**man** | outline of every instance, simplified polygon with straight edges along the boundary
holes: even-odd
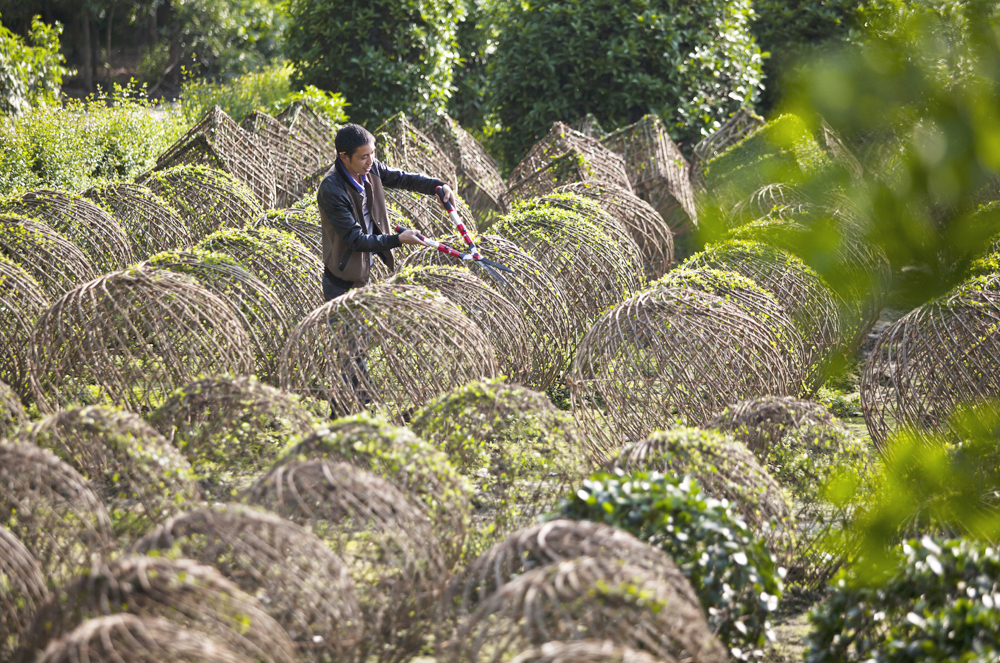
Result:
[[[420,244],[415,229],[396,234],[390,230],[383,187],[402,189],[433,196],[437,187],[442,187],[446,197],[455,205],[455,198],[449,186],[440,180],[388,167],[375,159],[375,140],[372,134],[357,124],[347,124],[336,133],[335,142],[338,157],[334,166],[326,174],[318,190],[317,199],[321,218],[324,271],[323,288],[324,299],[328,301],[345,293],[352,288],[368,285],[373,252],[393,271],[394,262],[391,250],[405,244]]]

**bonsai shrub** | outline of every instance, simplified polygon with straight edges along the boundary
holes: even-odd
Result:
[[[533,143],[543,136],[554,121],[572,122],[590,113],[607,129],[634,123],[650,112],[660,115],[670,132],[691,146],[742,106],[754,103],[760,86],[761,58],[749,30],[750,0],[711,0],[677,3],[660,0],[636,0],[632,2],[543,0],[535,3],[514,3],[496,20],[504,25],[488,70],[487,99],[501,127],[492,137],[494,152],[508,169],[514,166]]]
[[[293,85],[340,91],[349,104],[352,119],[371,128],[398,111],[414,112],[443,108],[451,95],[452,71],[458,57],[455,39],[457,25],[465,13],[464,4],[455,0],[408,0],[404,2],[381,0],[375,3],[301,0],[291,0],[288,4],[290,19],[285,51],[295,70]]]

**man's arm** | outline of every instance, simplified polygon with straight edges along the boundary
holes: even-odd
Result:
[[[411,173],[390,167],[377,160],[373,163],[372,172],[379,177],[384,187],[402,189],[427,195],[434,195],[437,187],[446,186],[446,182],[417,173]]]
[[[324,180],[319,189],[317,196],[317,201],[319,206],[345,244],[355,252],[379,252],[401,247],[401,241],[399,235],[385,235],[367,234],[356,220],[350,203],[337,194],[336,187]]]

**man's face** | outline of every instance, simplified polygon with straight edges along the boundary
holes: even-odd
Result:
[[[349,157],[344,152],[340,155],[343,163],[346,169],[352,176],[359,177],[370,172],[375,156],[375,146],[373,142],[360,147]]]

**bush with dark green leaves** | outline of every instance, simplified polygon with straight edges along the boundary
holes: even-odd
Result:
[[[696,483],[687,477],[671,477],[656,473],[636,473],[629,475],[620,472],[615,474],[596,474],[563,503],[556,517],[607,523],[625,530],[670,555],[691,582],[708,616],[709,623],[737,659],[749,659],[764,646],[771,634],[769,615],[776,610],[782,589],[781,575],[765,544],[755,537],[732,505],[703,494]]]
[[[294,83],[342,93],[350,105],[350,114],[354,120],[372,128],[399,111],[414,114],[427,110],[443,109],[451,95],[453,70],[458,58],[455,40],[456,26],[465,14],[464,3],[457,0],[377,0],[373,2],[330,0],[289,0],[290,23],[286,43],[286,55],[296,69]]]
[[[965,540],[936,541],[925,537],[918,541],[912,539],[893,550],[894,564],[881,576],[866,580],[848,570],[841,571],[834,583],[832,594],[811,613],[812,631],[808,637],[807,663],[851,663],[865,661],[880,663],[931,663],[958,661],[995,661],[1000,653],[1000,580],[1000,551],[993,545]]]
[[[489,68],[487,93],[491,110],[502,126],[491,138],[494,155],[509,169],[548,131],[554,121],[573,122],[591,112],[606,130],[634,123],[650,112],[661,116],[671,135],[690,148],[742,106],[753,105],[759,91],[762,59],[749,30],[750,0],[705,0],[679,3],[668,0],[633,0],[625,3],[608,0],[541,0],[531,3],[512,3],[497,20],[502,27]]]
[[[32,20],[28,43],[21,37],[0,24],[0,114],[18,114],[33,105],[54,103],[60,92],[63,76],[71,72],[62,66],[65,60],[60,51],[59,36],[63,30],[61,25],[48,26],[37,16]]]

